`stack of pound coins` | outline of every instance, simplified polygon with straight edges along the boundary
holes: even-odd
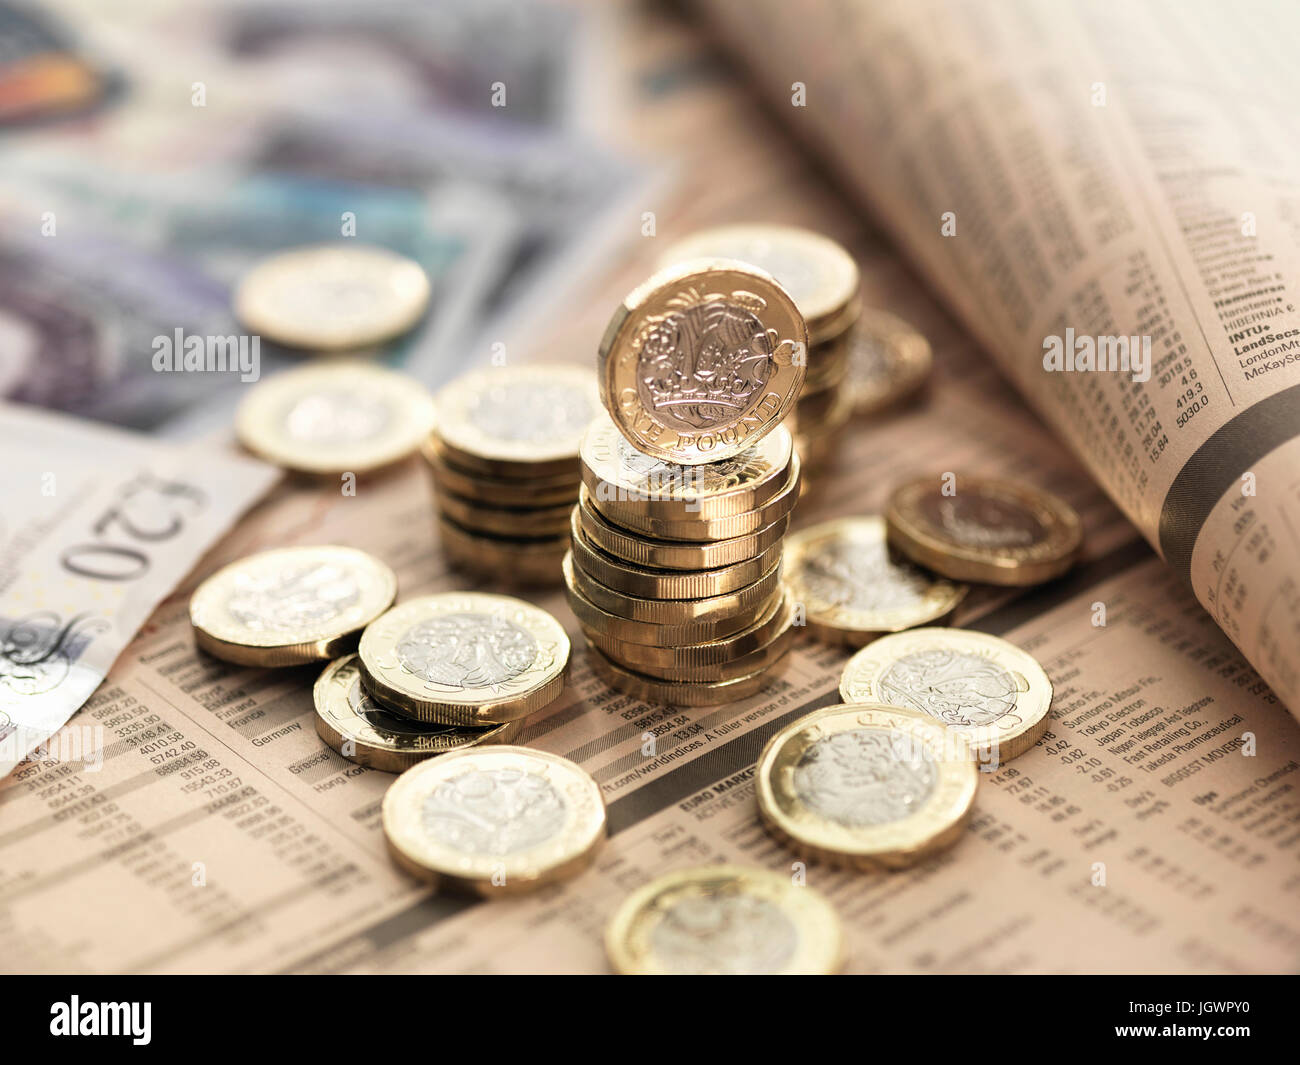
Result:
[[[845,248],[829,237],[800,227],[771,224],[737,224],[702,230],[671,246],[665,256],[668,262],[714,255],[749,263],[772,275],[788,292],[806,321],[808,342],[806,374],[793,416],[792,428],[805,475],[825,469],[833,459],[844,429],[855,410],[855,395],[848,385],[851,339],[862,307],[859,293],[860,277],[857,265]]]
[[[594,669],[615,687],[656,703],[684,706],[718,704],[755,694],[784,660],[792,637],[792,613],[780,582],[782,541],[800,486],[800,464],[790,432],[781,424],[798,397],[805,370],[807,335],[803,318],[790,296],[770,275],[747,264],[728,260],[694,260],[663,270],[631,293],[616,311],[600,347],[599,389],[608,417],[595,420],[582,441],[582,494],[571,518],[571,551],[563,566],[569,601],[585,635]]]
[[[488,579],[522,585],[558,584],[562,561],[568,545],[569,513],[577,499],[580,484],[579,446],[588,424],[600,409],[594,373],[588,368],[568,365],[543,365],[522,367],[495,367],[466,373],[435,395],[436,426],[421,448],[433,481],[441,545],[448,559],[460,569]]]

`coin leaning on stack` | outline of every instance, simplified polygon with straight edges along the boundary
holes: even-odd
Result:
[[[534,585],[558,583],[568,541],[569,513],[579,493],[579,446],[586,427],[600,408],[594,373],[583,366],[495,367],[467,373],[435,395],[436,426],[421,448],[432,478],[443,551],[460,569],[509,583]]]
[[[793,415],[793,430],[805,477],[828,464],[854,409],[854,393],[847,387],[851,334],[862,309],[859,291],[860,272],[851,255],[839,243],[819,233],[789,225],[752,223],[717,227],[697,232],[671,246],[663,257],[666,262],[714,256],[750,263],[773,276],[789,293],[806,322],[808,337],[806,376]]]

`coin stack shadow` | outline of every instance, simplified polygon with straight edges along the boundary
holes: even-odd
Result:
[[[782,463],[762,485],[743,491],[681,493],[682,484],[727,483],[744,463],[744,455],[726,462],[687,467],[655,460],[631,450],[610,421],[594,423],[583,446],[582,492],[571,514],[571,550],[562,563],[567,597],[585,636],[594,670],[616,688],[660,704],[690,706],[725,703],[755,694],[783,661],[793,636],[792,613],[781,579],[783,540],[799,490],[801,465],[786,429],[779,427],[771,436],[784,444]],[[642,498],[605,479],[590,461],[592,439],[601,437],[608,450],[620,449],[642,460],[662,489]],[[625,454],[621,468],[631,469]]]
[[[854,393],[848,385],[851,345],[855,325],[862,309],[861,297],[855,292],[849,300],[826,315],[808,321],[809,348],[805,378],[793,415],[792,425],[796,447],[803,463],[804,492],[814,483],[812,475],[820,475],[831,465],[845,428],[854,412]]]
[[[444,554],[459,568],[476,575],[515,585],[551,585],[560,581],[561,563],[568,546],[569,513],[578,497],[581,480],[576,455],[571,470],[556,470],[552,463],[544,473],[526,459],[508,463],[496,461],[491,472],[475,466],[472,454],[451,450],[435,429],[420,448],[430,472],[439,513],[438,524]]]

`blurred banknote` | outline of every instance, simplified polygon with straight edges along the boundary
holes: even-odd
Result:
[[[119,654],[161,600],[171,592],[209,546],[273,483],[277,471],[236,454],[214,454],[210,445],[166,446],[129,434],[29,408],[0,404],[0,445],[19,458],[0,471],[5,508],[0,519],[0,776],[6,775],[27,755],[60,757],[49,741],[93,693]],[[95,762],[103,754],[93,737],[76,745],[75,758]]]

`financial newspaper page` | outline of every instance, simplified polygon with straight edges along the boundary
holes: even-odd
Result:
[[[1037,0],[1022,4],[924,0],[794,5],[766,0],[703,0],[726,41],[734,45],[789,127],[835,163],[961,319],[1272,686],[1294,713],[1300,714],[1300,235],[1300,147],[1294,105],[1300,86],[1293,55],[1300,44],[1300,10],[1291,4]],[[1081,367],[1118,362],[1118,338],[1134,349],[1150,340],[1148,364],[1125,372]],[[1049,344],[1063,355],[1081,353],[1080,340],[1095,356],[1045,370]]]
[[[253,670],[227,665],[195,651],[185,608],[194,586],[224,562],[272,545],[342,542],[370,551],[396,569],[402,598],[468,583],[447,567],[437,542],[429,489],[417,467],[359,484],[355,497],[287,479],[165,599],[70,726],[103,728],[100,762],[30,760],[0,783],[0,968],[11,971],[246,972],[605,972],[602,927],[622,898],[654,875],[704,862],[734,861],[798,875],[829,896],[847,927],[849,972],[1290,971],[1299,963],[1300,725],[1048,428],[1036,420],[975,345],[889,249],[806,163],[736,82],[721,76],[699,37],[679,24],[640,14],[618,39],[619,65],[637,75],[623,102],[628,128],[684,154],[676,196],[654,204],[659,232],[635,245],[602,285],[539,339],[535,358],[578,359],[593,351],[610,308],[652,268],[662,243],[707,223],[759,218],[819,227],[846,240],[862,264],[865,300],[904,316],[933,341],[937,366],[929,393],[907,408],[852,425],[837,463],[795,511],[800,526],[842,514],[878,513],[898,479],[939,468],[1016,477],[1059,491],[1084,517],[1086,556],[1071,576],[1023,596],[985,590],[968,598],[956,623],[1004,636],[1036,656],[1056,686],[1052,724],[1041,745],[981,779],[972,824],[956,848],[907,872],[870,875],[801,867],[759,827],[751,771],[765,739],[794,718],[833,702],[846,653],[804,640],[766,690],[738,704],[686,711],[653,706],[609,689],[590,673],[575,622],[558,592],[524,593],[563,621],[576,643],[565,694],[528,723],[518,741],[573,758],[597,779],[607,801],[610,837],[587,873],[529,897],[483,902],[432,893],[399,871],[385,853],[379,806],[393,776],[347,763],[314,734],[311,687],[318,670]],[[727,158],[735,180],[718,189],[716,159]]]

